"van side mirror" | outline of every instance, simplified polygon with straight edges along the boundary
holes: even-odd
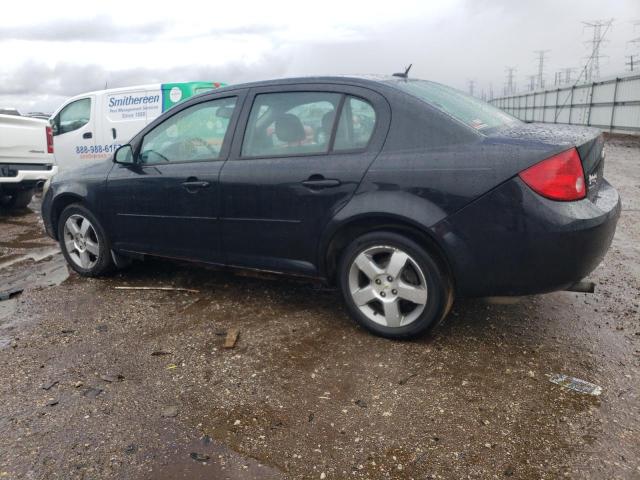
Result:
[[[130,165],[134,164],[134,160],[133,151],[131,145],[127,144],[119,147],[116,151],[114,155],[114,162],[120,164],[126,165]]]

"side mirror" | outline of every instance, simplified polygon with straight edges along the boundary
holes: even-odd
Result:
[[[116,151],[114,155],[114,162],[120,164],[126,165],[130,165],[134,164],[134,160],[133,151],[131,145],[127,144],[119,147]]]

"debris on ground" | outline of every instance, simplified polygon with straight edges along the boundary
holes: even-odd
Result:
[[[160,356],[171,355],[172,353],[172,352],[161,350],[156,350],[151,353],[151,356]]]
[[[238,338],[239,334],[239,329],[237,328],[232,328],[227,331],[225,341],[223,347],[226,349],[230,349],[234,348]]]
[[[91,387],[87,389],[86,389],[83,394],[85,397],[94,399],[98,397],[103,391],[104,390],[97,388]]]
[[[199,290],[179,287],[173,287],[139,286],[115,286],[114,288],[118,290],[147,290],[170,291],[177,291],[193,293],[199,293]]]
[[[177,416],[178,414],[178,407],[176,406],[168,406],[163,409],[161,413],[161,416],[167,418],[173,418]]]
[[[562,374],[554,374],[549,377],[549,381],[561,386],[575,391],[581,393],[595,396],[599,396],[602,392],[602,387],[589,382]]]
[[[14,287],[16,288],[12,288],[5,290],[0,291],[0,301],[3,301],[8,300],[13,297],[23,292],[24,289],[21,287]]]
[[[123,380],[124,380],[124,376],[120,374],[116,375],[102,375],[101,374],[100,379],[106,382],[111,383],[117,382]]]
[[[53,380],[55,381],[46,382],[48,383],[43,384],[42,389],[49,391],[51,388],[59,383],[57,380]]]
[[[209,455],[195,452],[191,452],[190,457],[194,460],[200,462],[204,462],[209,461],[210,457]]]

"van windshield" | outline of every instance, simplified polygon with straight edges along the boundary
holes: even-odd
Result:
[[[434,107],[448,114],[457,120],[478,131],[484,131],[498,127],[520,123],[518,119],[491,105],[479,99],[461,92],[457,90],[437,83],[421,80],[406,79],[398,80],[393,79],[384,82],[422,100]]]

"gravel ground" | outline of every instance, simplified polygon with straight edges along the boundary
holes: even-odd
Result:
[[[0,287],[27,285],[22,295],[0,303],[0,479],[308,479],[541,478],[640,479],[640,141],[621,137],[608,139],[606,177],[620,190],[624,205],[613,246],[591,278],[599,284],[594,295],[561,292],[526,298],[515,304],[500,305],[478,300],[458,300],[448,320],[429,336],[413,342],[394,342],[375,337],[353,325],[335,292],[295,281],[233,274],[160,261],[146,261],[106,279],[88,280],[67,273],[53,242],[44,237],[37,215],[37,199],[27,212],[0,215]],[[548,381],[550,373],[570,374],[603,387],[599,397],[576,393]],[[116,290],[122,286],[176,286],[199,292]],[[223,349],[226,332],[236,326],[241,333],[234,349]]]

